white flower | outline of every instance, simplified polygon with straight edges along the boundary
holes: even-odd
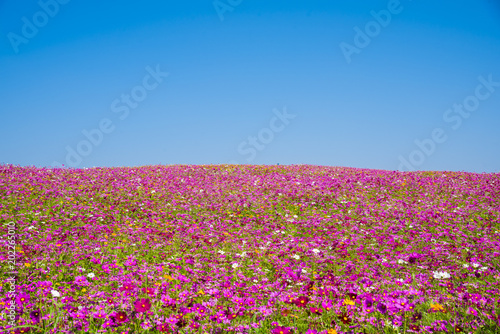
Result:
[[[303,273],[307,273],[306,269],[302,269],[301,272]]]
[[[221,254],[225,254],[225,252],[221,250],[219,250],[218,253]]]
[[[91,273],[87,274],[87,277],[92,278],[96,277],[95,276],[95,274],[94,273]]]
[[[35,226],[31,226],[26,229],[30,230],[36,228]]]
[[[232,266],[233,269],[235,269],[239,266],[238,263],[233,263]]]
[[[481,265],[478,263],[474,263],[471,265],[475,268],[479,267]]]
[[[437,271],[438,272],[433,272],[433,277],[437,279],[448,278],[450,278],[451,277],[449,273],[445,272],[441,272]]]
[[[320,250],[319,250],[315,248],[316,249],[312,249],[312,253],[313,252],[316,254],[320,253]]]
[[[406,264],[407,262],[401,259],[400,258],[397,262],[399,263],[397,264]]]
[[[483,271],[484,271],[488,269],[488,267],[482,267],[478,270]]]
[[[298,255],[295,255],[291,256],[291,257],[297,260],[301,259],[300,258],[300,256]]]
[[[60,297],[60,293],[59,292],[55,290],[51,290],[51,293],[53,297]]]
[[[467,264],[463,264],[464,269],[465,268],[468,268],[470,266]]]

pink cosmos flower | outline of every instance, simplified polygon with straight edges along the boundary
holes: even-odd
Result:
[[[169,328],[168,324],[162,324],[157,326],[157,330],[161,332],[170,333],[170,326]]]
[[[271,334],[291,334],[291,330],[289,328],[280,326],[278,326],[273,329],[272,328]]]
[[[30,295],[23,292],[21,292],[16,298],[16,303],[21,306],[27,304],[30,300]]]
[[[315,307],[310,307],[310,312],[314,314],[318,315],[322,314],[323,311],[319,308]]]
[[[31,320],[34,322],[32,323],[38,324],[40,321],[41,313],[39,309],[38,309],[31,311],[29,315]]]
[[[142,288],[142,291],[152,297],[153,295],[154,297],[155,291],[153,288]]]
[[[144,312],[148,311],[151,307],[151,304],[149,299],[139,299],[134,302],[134,305],[136,312]]]
[[[122,287],[120,287],[120,291],[125,291],[129,292],[134,290],[137,287],[133,284],[129,283],[124,283]]]
[[[120,312],[118,312],[114,317],[115,321],[120,324],[128,321],[128,318],[126,313],[122,311]]]
[[[470,306],[467,313],[471,314],[477,317],[478,316],[478,312],[474,309],[471,307]]]
[[[302,297],[299,297],[294,300],[294,304],[299,307],[302,308],[306,306],[309,301],[309,298],[305,296],[300,296]]]
[[[76,276],[74,282],[76,285],[81,286],[85,286],[89,285],[89,283],[86,278],[85,276]]]

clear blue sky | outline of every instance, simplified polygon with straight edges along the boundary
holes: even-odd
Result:
[[[265,1],[261,0],[147,1],[44,0],[40,1],[0,0],[0,162],[18,165],[53,166],[60,164],[71,167],[238,163],[245,164],[308,164],[396,170],[444,170],[482,172],[500,172],[500,3],[493,0],[449,1],[411,0],[371,1]]]

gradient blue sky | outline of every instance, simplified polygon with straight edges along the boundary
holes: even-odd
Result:
[[[307,1],[219,0],[219,14],[212,1],[63,1],[51,16],[39,12],[43,10],[38,1],[0,0],[0,162],[18,165],[52,166],[58,163],[79,168],[97,166],[131,166],[155,164],[216,164],[229,162],[247,164],[309,164],[395,170],[408,170],[402,159],[415,170],[444,170],[482,172],[500,172],[500,3],[495,0],[447,1],[401,0],[396,12],[394,1]],[[121,95],[141,91],[148,67],[170,73],[125,117],[117,108],[126,106]],[[372,31],[369,45],[361,45],[348,64],[340,43],[355,45],[356,27],[363,31],[367,27],[377,28],[371,11],[378,12],[394,8],[389,24]],[[97,128],[108,119],[113,130],[91,143],[82,132]],[[473,109],[467,118],[449,109],[466,101]],[[285,124],[273,117],[284,109],[294,117]],[[28,26],[38,19],[38,33],[30,35]],[[495,83],[488,88],[477,78],[490,79]],[[82,160],[68,158],[68,150],[74,150]],[[258,144],[252,144],[248,136],[253,136]],[[433,140],[432,132],[442,130]],[[420,149],[415,140],[424,143]],[[155,81],[147,77],[149,86]]]

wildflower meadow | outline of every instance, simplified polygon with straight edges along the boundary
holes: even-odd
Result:
[[[382,333],[500,333],[500,174],[478,174],[462,172],[404,172],[302,165],[276,166],[228,165],[183,165],[81,169],[24,167],[0,164],[0,214],[1,220],[0,333],[241,333],[303,334]]]

